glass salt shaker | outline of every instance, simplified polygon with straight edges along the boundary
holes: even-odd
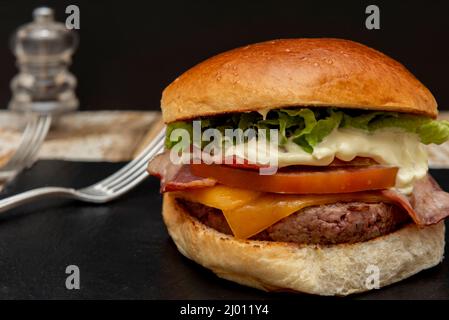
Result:
[[[66,28],[64,24],[55,21],[53,9],[41,6],[33,11],[34,21],[22,26],[17,30],[12,39],[12,49],[17,59],[17,65],[20,71],[11,82],[11,88],[13,92],[12,98],[9,104],[9,109],[16,111],[27,112],[31,111],[42,114],[58,114],[77,109],[78,101],[75,93],[76,79],[68,70],[72,56],[78,44],[78,38],[76,33]]]

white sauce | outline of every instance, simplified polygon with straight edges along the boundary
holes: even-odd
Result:
[[[428,169],[427,154],[417,135],[396,129],[389,129],[377,130],[373,133],[355,129],[335,129],[335,130],[322,141],[314,150],[312,154],[307,153],[299,146],[291,141],[287,142],[284,150],[278,150],[278,166],[283,167],[291,165],[302,165],[327,166],[336,158],[345,161],[351,161],[357,156],[371,158],[381,164],[395,166],[399,168],[396,180],[395,188],[406,195],[413,191],[413,183],[426,175]],[[261,159],[260,163],[268,163],[267,153],[258,153],[258,148],[248,148],[247,144],[236,145],[233,150],[226,150],[226,155],[232,154],[242,158],[251,159]]]

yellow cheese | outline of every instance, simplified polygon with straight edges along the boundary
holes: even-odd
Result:
[[[264,230],[279,221],[297,211],[308,206],[317,205],[314,196],[297,196],[287,195],[265,194],[254,201],[247,203],[242,206],[228,210],[222,210],[225,217],[235,237],[246,239]]]
[[[207,206],[219,209],[223,211],[227,210],[231,210],[238,207],[240,207],[258,197],[263,193],[254,191],[242,189],[227,187],[223,185],[217,185],[217,186],[192,190],[185,192],[180,192],[179,196],[184,199],[195,202],[201,203]]]
[[[200,203],[204,205],[222,210],[225,217],[233,233],[236,238],[247,239],[260,232],[297,211],[307,207],[344,201],[351,201],[362,200],[366,202],[376,202],[385,200],[379,193],[372,192],[337,194],[309,195],[290,195],[282,194],[264,193],[228,187],[221,185],[205,188],[178,193],[178,197],[191,201]]]

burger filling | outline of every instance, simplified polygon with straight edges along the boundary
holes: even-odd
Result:
[[[149,173],[161,178],[161,191],[173,193],[181,207],[192,216],[211,228],[237,238],[302,243],[325,244],[350,243],[368,240],[394,231],[408,223],[426,226],[439,222],[449,214],[449,197],[428,174],[427,159],[423,144],[435,143],[439,144],[449,139],[449,123],[419,116],[389,112],[372,112],[360,110],[295,108],[226,115],[200,119],[199,136],[206,136],[209,128],[224,133],[208,140],[213,144],[211,158],[201,157],[211,145],[195,139],[195,120],[171,123],[167,129],[166,151],[149,164]],[[271,161],[271,154],[276,154],[277,172],[268,175],[260,173]],[[253,129],[256,134],[229,138],[227,130],[244,130]],[[266,144],[274,136],[262,135],[260,129],[271,129],[277,132],[275,144]],[[188,154],[189,162],[173,162],[173,155]],[[176,133],[176,129],[184,129],[189,139]],[[195,151],[199,151],[201,159],[193,158]]]
[[[375,203],[355,202],[343,203],[338,203],[308,207],[298,211],[274,224],[249,239],[257,240],[291,242],[302,244],[327,244],[350,243],[365,241],[393,232],[411,220],[407,213],[399,207],[391,204],[383,203]],[[178,198],[178,203],[192,216],[207,226],[225,234],[232,235],[232,232],[221,210],[198,203],[185,200]]]
[[[202,134],[211,129],[216,129],[222,132],[221,141],[215,141],[216,137],[208,137],[211,141],[208,146],[215,144],[221,147],[221,152],[224,158],[243,159],[251,159],[256,161],[255,166],[270,163],[270,156],[276,153],[276,165],[280,168],[297,165],[325,167],[337,159],[347,162],[357,157],[367,157],[382,165],[393,166],[398,168],[394,187],[402,193],[411,193],[414,183],[425,176],[428,168],[427,156],[422,144],[442,143],[449,138],[449,122],[432,120],[431,118],[393,112],[373,112],[358,110],[323,108],[310,109],[306,108],[295,108],[227,115],[199,119]],[[170,149],[179,142],[178,137],[172,135],[173,130],[183,128],[189,132],[193,131],[194,121],[179,121],[168,126],[166,145]],[[268,138],[257,134],[261,130],[275,129],[278,133],[278,140],[276,144],[270,144],[268,148],[277,150],[266,150],[257,146],[255,141]],[[224,142],[229,140],[225,131],[237,129],[246,132],[253,129],[256,133],[256,137],[243,135],[242,139],[233,139],[232,144]],[[195,134],[190,134],[190,144],[195,144]],[[204,149],[205,141],[199,147]]]

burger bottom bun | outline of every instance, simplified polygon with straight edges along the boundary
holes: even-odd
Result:
[[[347,295],[367,291],[376,283],[375,276],[378,270],[380,287],[394,283],[440,263],[443,259],[445,226],[443,222],[424,228],[419,228],[412,223],[393,233],[364,242],[324,246],[320,245],[302,245],[278,242],[242,240],[220,233],[199,222],[178,205],[173,195],[165,193],[163,204],[163,217],[169,233],[181,253],[188,258],[211,270],[220,277],[245,285],[267,291],[293,291],[323,295]]]

